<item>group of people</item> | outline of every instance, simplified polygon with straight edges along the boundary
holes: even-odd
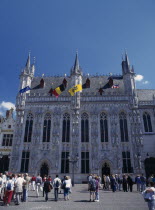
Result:
[[[11,174],[5,173],[0,175],[0,200],[2,200],[4,205],[9,206],[12,199],[16,205],[19,205],[21,201],[26,202],[28,198],[28,192],[31,190],[36,192],[36,197],[40,197],[39,196],[42,191],[42,196],[45,197],[45,201],[48,201],[48,194],[53,188],[54,197],[54,201],[58,201],[60,192],[63,191],[65,201],[69,200],[69,195],[71,192],[72,183],[71,185],[71,179],[69,176],[65,176],[61,180],[58,175],[52,180],[51,176],[45,176],[42,178],[38,173],[38,176],[29,176],[27,173],[23,174]],[[90,201],[99,202],[99,190],[112,190],[112,192],[121,191],[128,192],[132,192],[133,184],[137,184],[137,191],[142,193],[144,197],[145,201],[147,201],[150,210],[155,210],[155,176],[151,176],[147,179],[143,174],[134,177],[131,175],[125,175],[127,174],[121,175],[117,174],[113,175],[105,175],[104,174],[102,178],[95,174],[91,174],[87,177],[88,185],[88,189],[90,192]],[[145,187],[148,186],[148,188]]]
[[[72,186],[70,177],[68,176],[63,176],[65,177],[61,180],[57,174],[53,181],[51,177],[52,176],[46,176],[46,175],[42,178],[38,173],[38,176],[29,176],[27,173],[23,174],[16,174],[18,175],[13,174],[1,173],[0,176],[0,200],[3,201],[3,205],[5,205],[9,206],[12,200],[16,203],[14,204],[19,206],[20,202],[26,202],[28,198],[28,194],[29,190],[36,191],[36,197],[39,197],[39,194],[42,192],[43,197],[45,197],[45,201],[48,201],[48,194],[53,188],[54,192],[54,197],[55,201],[58,201],[58,196],[61,191],[63,191],[64,195],[64,199],[65,201],[69,200],[69,194],[71,191],[71,186]]]

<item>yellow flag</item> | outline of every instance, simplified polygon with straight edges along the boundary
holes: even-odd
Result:
[[[75,86],[68,90],[68,92],[72,95],[70,96],[74,96],[75,93],[81,91],[82,90],[82,86],[83,85],[79,84]]]

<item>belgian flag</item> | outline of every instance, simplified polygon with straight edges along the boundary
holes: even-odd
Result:
[[[52,93],[52,94],[56,96],[57,99],[58,97],[65,89],[65,85],[63,84],[62,84],[61,85],[54,89]]]

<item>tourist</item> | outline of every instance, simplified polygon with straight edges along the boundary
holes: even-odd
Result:
[[[141,182],[140,175],[137,175],[135,179],[135,183],[137,184],[137,191],[140,192],[141,191],[140,186],[141,186]]]
[[[145,190],[146,186],[146,178],[143,174],[140,176],[141,184],[141,192],[143,192]]]
[[[39,196],[39,192],[42,191],[42,185],[41,187],[42,183],[42,179],[39,173],[38,176],[36,178],[36,194],[38,198]]]
[[[32,189],[34,192],[35,190],[36,176],[35,178],[34,174],[31,179],[31,183]]]
[[[127,182],[128,184],[127,180],[127,176],[125,175],[123,175],[122,186],[123,186],[123,190],[124,192],[128,192],[127,189]]]
[[[64,199],[65,201],[69,200],[69,195],[71,187],[71,181],[70,177],[66,176],[64,182],[63,181],[64,189]]]
[[[61,186],[61,181],[58,176],[57,174],[56,177],[53,181],[54,193],[55,197],[55,201],[58,201],[58,192]]]
[[[109,175],[107,175],[105,181],[105,186],[106,190],[109,190],[110,188],[110,179]]]
[[[95,197],[96,187],[96,181],[94,176],[92,176],[92,178],[89,183],[90,199],[89,201],[92,202],[90,201],[95,201]]]
[[[128,175],[127,181],[129,189],[128,187],[128,191],[132,192],[133,188],[132,190],[133,186],[133,181],[130,175]]]
[[[3,198],[2,191],[3,193],[3,183],[2,174],[0,174],[0,200],[4,199]]]
[[[15,182],[15,187],[16,201],[16,205],[19,205],[21,201],[21,197],[23,190],[23,185],[26,181],[21,177],[21,174],[18,174],[18,177]]]
[[[28,197],[29,184],[31,179],[28,175],[28,173],[26,173],[24,178],[25,182],[23,185],[23,202],[26,202]]]
[[[45,200],[47,203],[48,199],[48,193],[52,191],[50,190],[53,189],[53,188],[49,180],[45,177],[44,186],[45,196]]]
[[[5,193],[3,201],[3,205],[5,205],[9,206],[12,198],[14,187],[14,181],[12,180],[12,176],[10,176],[8,180],[6,182]]]
[[[116,187],[117,183],[114,175],[112,175],[111,178],[111,188],[113,192],[116,192]]]
[[[96,186],[95,195],[95,200],[93,201],[98,202],[99,202],[99,189],[100,183],[99,185],[100,181],[99,183],[99,177],[97,175],[95,178],[96,182]]]
[[[148,206],[149,210],[155,210],[155,187],[153,186],[155,186],[153,182],[150,182],[150,187],[149,187],[145,190],[142,192],[142,194],[145,200],[148,204]]]

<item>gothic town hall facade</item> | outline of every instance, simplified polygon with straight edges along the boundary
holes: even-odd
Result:
[[[20,89],[28,86],[32,89],[22,93],[18,93],[16,99],[16,122],[14,134],[12,153],[11,156],[9,170],[16,173],[19,172],[23,173],[27,172],[31,175],[41,173],[41,175],[47,174],[54,177],[56,173],[61,177],[74,174],[76,183],[80,183],[86,180],[87,174],[92,173],[101,175],[106,174],[130,173],[134,174],[155,172],[154,166],[155,154],[155,90],[136,89],[134,69],[130,66],[127,54],[125,54],[122,63],[122,76],[112,75],[113,83],[117,85],[117,88],[101,88],[109,81],[109,76],[87,75],[86,76],[79,65],[78,55],[76,54],[75,62],[70,72],[70,75],[61,76],[37,77],[34,75],[35,71],[35,65],[30,63],[30,54],[28,57],[25,67],[21,72],[20,77]],[[79,84],[84,85],[89,79],[89,87],[85,88],[71,96],[68,91],[72,87]],[[58,98],[51,94],[50,90],[59,87],[65,79],[67,84],[65,90],[61,92],[61,88],[59,89],[61,93]],[[44,81],[44,86],[39,88],[40,81]]]

